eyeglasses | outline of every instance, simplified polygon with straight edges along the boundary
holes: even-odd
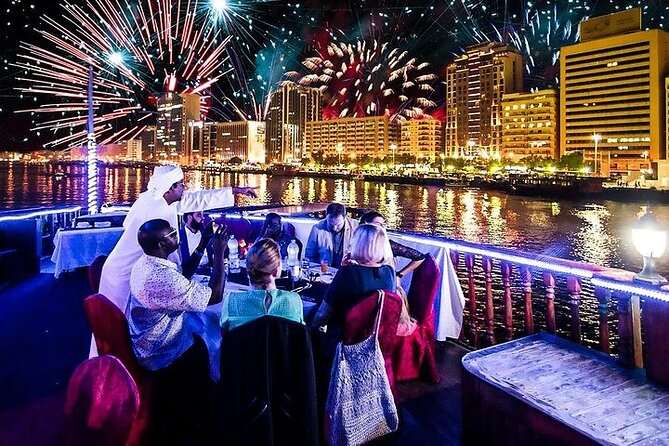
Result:
[[[178,229],[173,229],[173,230],[166,234],[161,237],[164,238],[168,238],[176,235],[178,231],[176,230]]]

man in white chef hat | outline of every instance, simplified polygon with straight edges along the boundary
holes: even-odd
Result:
[[[181,167],[173,165],[162,165],[156,167],[149,181],[146,191],[141,193],[131,208],[124,222],[124,232],[104,264],[100,281],[99,292],[113,302],[121,311],[125,311],[130,296],[130,273],[133,266],[143,253],[138,241],[138,231],[140,226],[149,220],[160,219],[168,221],[173,228],[178,228],[178,213],[192,212],[234,206],[234,193],[255,197],[254,189],[246,187],[229,187],[218,189],[195,191],[186,191],[183,183],[184,175]],[[177,250],[170,259],[178,264],[182,263]]]

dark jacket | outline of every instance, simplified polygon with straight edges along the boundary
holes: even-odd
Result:
[[[222,427],[221,444],[232,445],[318,445],[319,438],[314,367],[311,339],[306,326],[281,318],[266,316],[229,331],[223,333],[221,360],[220,400],[221,404],[220,422]]]

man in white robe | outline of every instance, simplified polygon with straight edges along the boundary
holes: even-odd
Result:
[[[131,208],[124,222],[124,232],[104,264],[100,281],[99,292],[113,302],[121,311],[125,312],[130,293],[130,273],[133,266],[143,253],[138,241],[138,229],[144,223],[153,219],[162,219],[168,221],[173,228],[178,228],[178,213],[190,212],[216,208],[229,207],[234,205],[234,194],[243,194],[255,197],[254,188],[225,188],[190,192],[184,190],[183,180],[184,176],[180,166],[164,165],[155,168],[145,192],[141,193]],[[180,265],[181,260],[177,250],[169,259]]]

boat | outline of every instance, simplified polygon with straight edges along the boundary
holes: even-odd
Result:
[[[573,174],[559,174],[547,175],[525,174],[509,174],[508,179],[508,188],[511,193],[523,195],[542,196],[571,197],[595,197],[603,193],[603,178],[595,177],[586,177]]]
[[[453,238],[391,230],[389,234],[397,242],[419,246],[433,256],[448,279],[439,283],[439,304],[433,307],[436,367],[441,383],[409,381],[398,384],[396,398],[402,422],[400,429],[387,443],[396,445],[437,444],[625,444],[621,439],[651,440],[665,434],[669,424],[663,422],[669,397],[666,344],[666,328],[669,324],[669,289],[636,281],[632,272]],[[79,205],[0,212],[0,261],[12,269],[1,268],[3,284],[0,288],[0,336],[3,355],[0,370],[5,385],[0,413],[0,439],[3,444],[54,444],[64,423],[63,408],[66,388],[73,369],[87,357],[90,335],[81,302],[90,293],[85,267],[55,278],[47,268],[55,230],[73,227],[83,211]],[[307,237],[310,226],[323,216],[325,205],[318,203],[302,206],[273,206],[232,208],[212,211],[232,221],[247,221],[252,228],[261,224],[268,211],[283,214],[284,222],[294,226],[296,238]],[[589,289],[599,305],[595,320],[580,307]],[[583,341],[586,325],[597,332],[594,340]],[[462,299],[443,290],[460,284]],[[554,386],[562,386],[558,392],[549,392]]]

